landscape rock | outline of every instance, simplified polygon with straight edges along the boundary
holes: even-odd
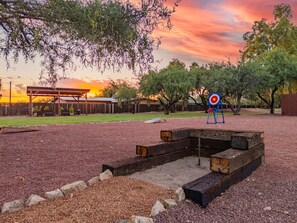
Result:
[[[32,194],[27,200],[25,204],[27,205],[25,206],[31,206],[43,201],[47,200],[46,199],[38,195]]]
[[[175,200],[178,202],[185,200],[185,194],[184,190],[180,187],[175,191]]]
[[[153,223],[153,219],[151,218],[149,218],[141,216],[132,216],[132,223]]]
[[[99,177],[101,181],[109,179],[113,177],[113,176],[112,172],[108,169],[106,170],[105,171],[101,173]]]
[[[90,185],[90,186],[98,182],[99,180],[100,182],[100,180],[99,176],[95,176],[97,177],[94,177],[89,180],[88,181],[88,185]]]
[[[64,196],[61,190],[59,189],[57,189],[52,191],[46,192],[45,191],[44,197],[48,199],[55,199],[61,197],[63,197]]]
[[[24,206],[25,201],[22,199],[18,199],[20,200],[16,200],[9,202],[5,202],[3,205],[1,213],[10,212],[14,212],[19,210],[23,208]]]
[[[265,211],[271,211],[272,209],[272,208],[268,206],[269,207],[265,207],[264,210]]]
[[[153,216],[153,217],[160,213],[161,212],[165,211],[166,210],[163,205],[160,201],[157,201],[153,207],[152,208],[151,212],[151,216]]]
[[[87,188],[87,184],[83,181],[78,181],[65,185],[59,189],[63,192],[64,196],[65,195],[75,192],[83,190]]]
[[[116,222],[117,223],[132,223],[130,220],[126,219],[121,219]]]
[[[173,199],[165,199],[163,203],[165,208],[168,209],[166,208],[171,207],[177,205],[176,201]]]

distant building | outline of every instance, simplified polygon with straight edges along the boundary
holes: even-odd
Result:
[[[114,113],[115,109],[114,108],[117,103],[117,100],[113,98],[101,97],[97,97],[95,98],[88,98],[87,101],[90,111],[90,113],[93,113],[98,110],[98,107],[100,107],[100,113]],[[60,103],[66,105],[65,109],[69,109],[72,105],[74,108],[79,106],[81,104],[86,102],[86,98],[66,97],[60,97]],[[58,98],[56,98],[54,103],[58,103]]]

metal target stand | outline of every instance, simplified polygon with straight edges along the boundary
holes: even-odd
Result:
[[[207,124],[214,124],[221,123],[225,123],[224,116],[224,112],[222,106],[221,99],[221,95],[218,93],[211,93],[210,96],[208,100],[208,104],[209,108],[208,111]],[[213,116],[213,121],[210,121],[211,116]],[[221,119],[220,121],[220,117],[221,115]],[[212,113],[214,114],[211,114]]]

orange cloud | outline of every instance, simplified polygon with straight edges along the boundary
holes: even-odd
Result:
[[[89,82],[82,80],[72,78],[70,79],[66,79],[58,81],[57,86],[58,87],[77,88],[81,88],[90,89],[90,92],[89,97],[102,96],[102,90],[108,85],[107,81],[105,81],[93,80]],[[12,87],[12,94],[11,101],[12,103],[23,102],[29,102],[29,98],[26,94],[26,88],[27,86],[23,84],[13,84]],[[4,85],[1,90],[0,94],[2,94],[2,98],[0,100],[1,103],[8,103],[9,101],[9,86]],[[44,99],[42,97],[38,97],[36,100]]]
[[[11,95],[11,101],[12,103],[21,102],[27,102],[29,101],[27,96],[26,95],[26,86],[23,84],[12,84]],[[4,103],[8,103],[10,100],[9,96],[10,94],[9,86],[3,85],[2,90],[1,88],[0,94],[2,94],[2,98],[1,96],[0,102]]]
[[[89,96],[93,97],[98,96],[102,96],[102,92],[105,87],[107,86],[108,82],[106,81],[92,80],[89,82],[86,81],[73,78],[69,78],[71,79],[67,79],[59,80],[57,83],[57,87],[77,88],[81,88],[90,89],[90,91]]]

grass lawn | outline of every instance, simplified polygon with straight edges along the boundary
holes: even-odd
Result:
[[[71,124],[92,123],[113,122],[128,121],[145,120],[149,120],[155,118],[162,118],[166,119],[173,118],[184,118],[203,117],[207,118],[207,114],[203,112],[181,112],[171,113],[165,116],[163,112],[154,112],[152,113],[141,113],[133,114],[129,113],[113,114],[97,114],[91,115],[69,116],[62,116],[40,117],[28,117],[22,116],[4,117],[0,117],[0,127],[9,126],[37,126],[44,125],[67,124]],[[241,112],[241,115],[257,114],[257,112],[244,111],[246,112]],[[225,115],[232,115],[232,113],[228,111],[224,111]]]
[[[132,114],[128,113],[116,114],[97,114],[91,115],[69,116],[63,116],[41,117],[26,117],[22,116],[8,117],[0,117],[0,126],[37,126],[44,125],[67,124],[71,124],[90,123],[113,122],[125,121],[142,120],[149,120],[155,118],[163,118],[167,119],[172,118],[181,118],[202,117],[206,117],[206,114],[203,112],[182,112],[172,113],[169,115],[165,115],[161,112],[159,113],[144,113]]]

